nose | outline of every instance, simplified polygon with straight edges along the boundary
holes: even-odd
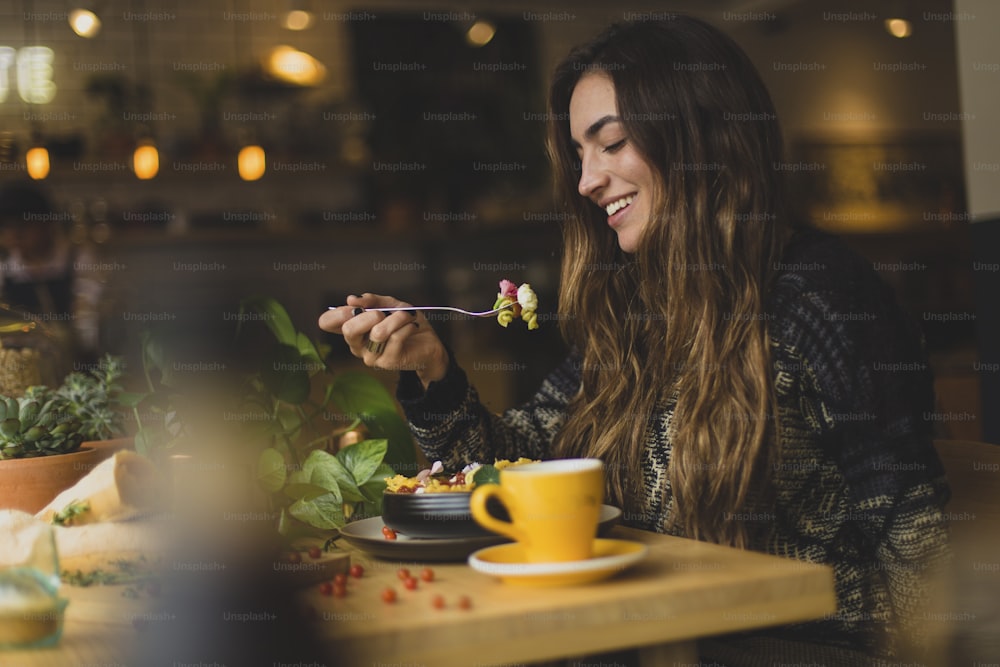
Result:
[[[595,159],[585,156],[581,158],[581,167],[580,178],[578,184],[578,191],[582,196],[590,198],[601,188],[607,184],[608,177],[606,171],[602,169]]]

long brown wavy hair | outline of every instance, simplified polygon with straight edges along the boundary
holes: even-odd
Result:
[[[671,452],[668,475],[672,506],[665,529],[699,539],[746,547],[756,540],[756,533],[740,514],[766,507],[773,495],[768,475],[780,452],[764,296],[794,228],[785,213],[781,132],[769,94],[750,60],[729,37],[700,20],[679,16],[669,21],[614,24],[592,41],[573,50],[556,69],[549,96],[548,148],[555,172],[557,200],[571,213],[565,224],[560,293],[561,333],[582,355],[580,391],[570,403],[566,423],[554,446],[557,455],[602,457],[608,472],[608,498],[630,511],[642,512],[644,450],[658,414],[673,404],[670,432]],[[652,219],[644,228],[635,254],[622,253],[604,211],[577,193],[581,164],[570,139],[569,103],[577,82],[585,75],[608,76],[615,88],[618,112],[627,138],[659,178],[652,200]]]

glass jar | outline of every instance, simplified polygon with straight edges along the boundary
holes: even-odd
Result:
[[[27,313],[0,304],[0,396],[21,397],[28,387],[38,385],[53,387],[59,386],[69,371],[69,357],[68,338],[58,330]]]

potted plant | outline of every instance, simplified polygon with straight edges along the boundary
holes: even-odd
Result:
[[[36,512],[61,491],[78,481],[106,455],[94,443],[122,433],[122,414],[117,410],[116,397],[121,390],[118,381],[122,374],[121,360],[109,356],[90,373],[70,373],[61,386],[55,389],[40,385],[29,387],[20,398],[0,396],[0,507]]]
[[[124,413],[125,406],[121,400],[125,395],[121,382],[124,377],[124,362],[121,357],[106,355],[86,372],[74,372],[67,375],[62,385],[54,390],[43,387],[32,387],[26,394],[41,402],[53,399],[62,399],[67,411],[79,420],[79,433],[82,437],[81,447],[89,447],[98,451],[100,460],[109,457],[116,451],[130,446],[132,440],[126,435]]]
[[[277,529],[287,538],[331,536],[345,521],[380,514],[384,478],[399,473],[416,474],[416,450],[407,426],[388,391],[372,376],[364,372],[331,373],[318,346],[303,332],[298,330],[282,305],[269,297],[254,297],[241,301],[231,349],[236,360],[216,364],[227,369],[212,378],[216,393],[208,397],[196,393],[199,381],[187,381],[173,369],[186,365],[173,358],[168,341],[149,330],[144,334],[142,348],[143,371],[148,392],[124,396],[121,402],[133,406],[139,427],[135,437],[136,451],[162,461],[167,453],[206,458],[207,440],[232,441],[240,451],[223,452],[228,460],[251,461],[255,486],[264,491],[267,507],[277,518]],[[361,441],[341,448],[343,435],[363,433]],[[216,415],[215,423],[205,415]]]

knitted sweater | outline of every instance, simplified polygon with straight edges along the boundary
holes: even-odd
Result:
[[[837,612],[819,621],[764,631],[765,636],[793,642],[822,643],[871,655],[894,655],[897,631],[917,627],[926,590],[920,572],[947,555],[947,524],[942,507],[949,493],[931,440],[932,382],[917,333],[871,266],[832,236],[804,231],[789,244],[766,302],[782,446],[781,461],[772,472],[777,492],[774,515],[744,517],[769,522],[770,536],[757,549],[782,556],[833,566],[838,602]],[[566,404],[580,387],[580,358],[571,354],[544,382],[532,400],[499,416],[488,412],[453,359],[443,380],[429,384],[426,393],[413,372],[401,373],[397,394],[417,441],[430,460],[443,460],[446,469],[459,469],[468,462],[520,457],[551,458],[549,448],[564,420]],[[645,451],[643,512],[626,514],[625,525],[664,533],[671,506],[667,472],[670,462],[672,405],[668,402],[648,433]]]

